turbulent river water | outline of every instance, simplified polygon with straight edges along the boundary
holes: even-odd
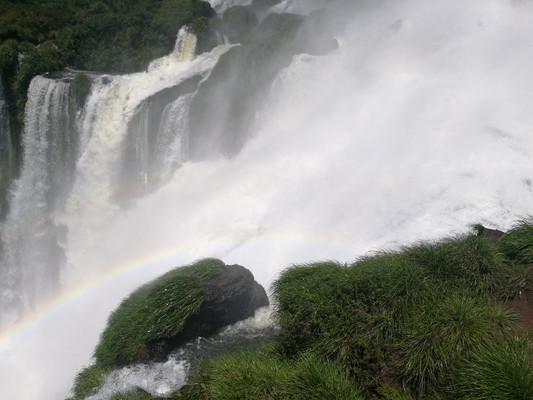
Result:
[[[67,105],[72,72],[34,78],[30,88],[24,131],[24,155],[21,175],[11,188],[11,212],[2,224],[3,257],[0,271],[3,308],[0,315],[0,399],[65,399],[77,372],[91,362],[91,354],[109,314],[132,289],[172,268],[208,256],[247,266],[266,288],[279,271],[295,263],[332,259],[347,263],[368,252],[464,232],[474,222],[505,230],[518,218],[532,214],[533,194],[533,41],[533,2],[504,0],[297,1],[285,0],[270,11],[307,14],[322,6],[329,10],[323,26],[308,32],[308,41],[317,40],[323,32],[332,32],[340,46],[325,56],[297,55],[280,71],[256,111],[245,147],[235,156],[190,162],[184,152],[188,138],[187,109],[196,87],[177,95],[159,116],[157,132],[152,131],[154,95],[193,78],[204,81],[228,45],[224,45],[202,55],[184,54],[191,45],[181,43],[173,54],[153,62],[146,72],[120,76],[90,74],[94,85],[83,110],[77,113]],[[178,357],[168,365],[115,374],[104,390],[140,385],[154,392],[169,390],[183,383],[186,360]],[[219,13],[229,6],[248,1],[212,1]],[[249,326],[255,326],[269,319],[263,315]]]

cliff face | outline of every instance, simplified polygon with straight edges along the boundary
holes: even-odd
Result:
[[[13,133],[11,127],[10,119],[7,101],[3,89],[1,75],[0,77],[0,217],[5,214],[7,205],[7,192],[9,184],[15,173],[16,165],[16,151],[14,143]]]

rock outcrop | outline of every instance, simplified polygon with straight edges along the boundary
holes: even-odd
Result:
[[[256,309],[270,305],[263,287],[255,281],[251,272],[240,265],[224,265],[221,272],[203,282],[203,287],[205,291],[205,299],[200,308],[199,312],[188,319],[182,331],[170,338],[161,339],[148,344],[146,350],[146,357],[150,360],[160,360],[165,358],[172,349],[176,348],[197,337],[206,337],[212,335],[224,327],[253,316]]]
[[[95,351],[96,364],[106,367],[117,367],[140,362],[163,361],[173,349],[197,337],[204,337],[214,334],[223,327],[253,316],[256,309],[270,304],[264,288],[256,282],[250,271],[239,265],[226,265],[218,259],[203,259],[189,266],[174,269],[154,281],[139,288],[123,301],[110,317],[107,326]]]

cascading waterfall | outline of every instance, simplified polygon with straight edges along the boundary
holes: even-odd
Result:
[[[160,125],[157,134],[155,168],[160,173],[160,180],[164,182],[168,180],[179,165],[181,165],[187,158],[187,135],[184,133],[189,132],[189,105],[193,95],[189,94],[178,98],[173,102],[167,105],[163,112]]]
[[[2,77],[0,75],[0,215],[5,214],[5,198],[7,190],[7,186],[12,174],[14,167],[14,150],[12,140],[12,135],[8,111],[8,107],[4,92],[2,81]]]
[[[533,36],[533,5],[529,2],[501,0],[444,1],[403,0],[350,2],[349,1],[282,1],[278,7],[303,15],[321,4],[330,10],[324,24],[309,32],[311,42],[325,32],[333,32],[340,47],[326,56],[297,55],[276,77],[275,82],[262,97],[253,122],[253,137],[234,158],[187,162],[187,106],[227,46],[182,62],[173,54],[153,62],[147,72],[118,76],[92,75],[93,87],[83,110],[76,116],[77,148],[72,188],[60,203],[45,188],[53,185],[44,145],[49,141],[43,130],[27,135],[33,123],[28,111],[24,145],[26,150],[21,177],[13,189],[12,212],[4,226],[4,247],[27,249],[17,253],[35,257],[40,241],[64,235],[65,268],[55,272],[64,288],[54,303],[43,304],[34,318],[4,331],[0,337],[0,397],[20,400],[65,398],[76,372],[90,363],[91,354],[109,314],[132,289],[173,267],[204,257],[216,257],[251,268],[257,280],[267,287],[279,271],[293,263],[330,259],[348,262],[366,252],[467,231],[469,224],[478,222],[506,230],[515,219],[530,214],[533,201],[533,139],[532,94],[533,43],[524,39]],[[67,83],[38,76],[32,84],[28,107],[41,107],[40,117],[54,113]],[[123,209],[115,203],[118,196],[152,177],[158,182],[153,191],[133,200]],[[17,274],[37,265],[14,260],[6,276],[30,294],[31,290]],[[139,367],[130,386],[141,385],[142,376],[160,376]],[[115,373],[116,385],[124,385],[125,370]],[[132,162],[126,160],[127,148],[139,149]],[[62,226],[60,235],[47,232],[55,226]],[[50,107],[43,109],[48,92]],[[44,119],[42,129],[52,126]],[[165,371],[175,371],[176,363]]]
[[[62,263],[61,250],[59,246],[62,234],[62,229],[54,224],[53,214],[62,207],[71,184],[76,152],[76,135],[73,129],[69,100],[69,84],[61,80],[39,76],[33,80],[28,91],[28,100],[25,111],[23,142],[23,165],[20,177],[15,184],[11,201],[11,208],[2,232],[4,255],[0,272],[1,292],[3,309],[23,308],[32,309],[36,303],[45,299],[58,289],[59,269]]]

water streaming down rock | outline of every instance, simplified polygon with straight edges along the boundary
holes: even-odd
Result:
[[[533,169],[531,161],[533,154],[531,105],[533,45],[523,39],[532,36],[533,5],[527,2],[509,2],[502,0],[475,0],[464,2],[407,0],[366,2],[366,7],[350,9],[348,2],[323,1],[333,9],[333,29],[340,48],[324,57],[298,55],[280,72],[257,105],[252,123],[254,136],[233,159],[183,163],[165,185],[121,211],[112,201],[123,165],[122,150],[129,140],[135,142],[132,124],[146,99],[210,69],[223,49],[189,62],[187,67],[198,70],[180,75],[170,66],[180,69],[172,59],[161,59],[147,73],[128,76],[97,77],[79,124],[80,140],[74,187],[63,214],[56,218],[68,228],[66,254],[68,269],[62,274],[65,282],[84,282],[93,274],[108,271],[123,271],[120,275],[99,284],[86,292],[64,303],[53,316],[38,321],[0,350],[0,398],[55,399],[66,393],[77,370],[89,363],[91,351],[110,311],[132,289],[158,273],[201,257],[211,256],[250,267],[259,282],[267,286],[279,270],[293,263],[327,259],[349,261],[368,251],[466,231],[468,223],[479,222],[505,230],[515,218],[531,213]],[[294,12],[316,2],[282,2]],[[159,122],[160,143],[167,143],[165,129],[173,124]],[[186,104],[192,92],[173,101]],[[160,117],[173,112],[170,104]],[[52,358],[57,368],[48,369]],[[313,34],[325,31],[317,27]]]
[[[14,183],[13,194],[10,200],[11,207],[2,231],[2,240],[5,251],[0,272],[1,292],[4,309],[10,309],[9,305],[28,309],[57,290],[60,266],[63,265],[60,245],[63,235],[62,229],[54,223],[53,214],[63,207],[72,182],[76,153],[76,136],[73,123],[72,106],[69,101],[69,84],[61,79],[55,79],[51,77],[38,76],[32,80],[28,93],[28,100],[25,111],[23,139],[23,158],[20,178]]]
[[[15,309],[17,315],[24,309],[30,309],[57,291],[65,261],[64,250],[69,223],[69,216],[80,212],[93,213],[84,232],[91,231],[117,209],[114,200],[129,199],[133,196],[145,193],[159,183],[159,175],[153,168],[164,168],[167,176],[185,159],[185,155],[175,161],[161,156],[174,142],[174,147],[187,136],[187,124],[175,120],[185,117],[183,112],[166,112],[166,127],[161,138],[157,136],[162,115],[167,107],[179,100],[183,102],[213,66],[222,50],[193,59],[196,38],[186,29],[182,29],[178,36],[175,51],[170,55],[154,61],[146,72],[121,76],[88,74],[92,82],[91,92],[83,108],[77,111],[75,101],[70,98],[69,83],[77,72],[35,77],[30,85],[25,113],[23,140],[24,154],[22,172],[13,189],[12,209],[4,225],[2,241],[6,249],[1,266],[1,287],[4,309]],[[171,130],[168,124],[178,124],[177,129]]]
[[[8,185],[12,178],[15,167],[15,150],[13,144],[7,101],[5,97],[2,80],[0,75],[0,216],[4,215],[6,211],[6,200]]]

